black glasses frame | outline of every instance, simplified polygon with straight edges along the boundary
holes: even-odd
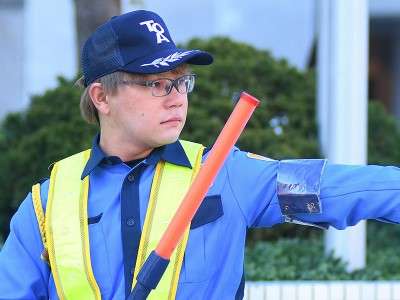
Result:
[[[152,95],[156,97],[161,97],[166,96],[171,93],[173,86],[179,93],[184,94],[186,94],[191,93],[194,87],[196,74],[186,74],[184,75],[179,77],[175,79],[165,78],[159,78],[152,80],[123,80],[119,82],[120,84],[131,85],[138,85],[151,88]],[[161,94],[155,93],[155,89],[157,84],[161,80],[166,80],[170,82],[170,83],[171,84],[167,85],[167,89]],[[191,81],[191,85],[184,91],[180,91],[179,86],[178,84],[180,80],[184,79],[187,78]]]

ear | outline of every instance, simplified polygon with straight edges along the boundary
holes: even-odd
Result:
[[[94,105],[100,114],[100,113],[106,115],[109,113],[110,109],[107,95],[105,92],[103,87],[101,83],[99,83],[95,82],[90,85],[89,90],[89,95]]]

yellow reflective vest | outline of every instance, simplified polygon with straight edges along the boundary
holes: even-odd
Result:
[[[81,181],[81,174],[90,156],[90,149],[64,159],[55,163],[51,173],[46,210],[46,214],[43,213],[40,196],[40,184],[32,186],[32,199],[41,234],[45,249],[42,258],[48,256],[58,295],[60,299],[101,299],[101,294],[91,267],[87,208],[89,184],[89,175]],[[149,202],[141,237],[136,263],[132,286],[134,286],[138,272],[151,251],[155,249],[158,242],[184,197],[191,183],[199,170],[204,149],[202,145],[186,141],[180,141],[193,168],[184,167],[161,161],[157,164],[150,194]],[[189,228],[187,228],[185,235],[171,257],[169,265],[156,289],[152,291],[148,299],[175,299],[185,249],[189,234]]]

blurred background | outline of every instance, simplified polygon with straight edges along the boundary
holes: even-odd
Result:
[[[240,148],[274,158],[325,157],[336,163],[370,163],[398,165],[400,160],[400,2],[396,0],[300,0],[256,0],[249,2],[226,0],[213,1],[109,0],[90,1],[86,0],[0,0],[0,65],[3,69],[0,84],[0,218],[1,238],[6,239],[11,217],[34,183],[49,176],[48,165],[61,158],[90,146],[92,137],[98,129],[84,123],[79,117],[79,89],[73,86],[80,71],[80,50],[85,40],[94,29],[113,15],[137,9],[151,9],[163,17],[175,42],[185,46],[208,50],[215,55],[215,62],[211,67],[194,69],[198,79],[191,101],[188,123],[182,137],[211,145],[232,109],[231,96],[235,91],[245,89],[264,101],[238,143]],[[340,279],[391,280],[400,278],[400,258],[396,250],[400,245],[400,231],[397,226],[372,222],[362,223],[352,229],[339,232],[331,229],[327,232],[298,225],[287,224],[271,229],[249,231],[246,255],[246,275],[249,280],[300,280]]]
[[[141,8],[154,10],[163,16],[176,42],[183,43],[194,37],[207,38],[224,35],[249,44],[259,49],[266,49],[277,59],[284,58],[291,65],[302,71],[315,67],[316,60],[319,10],[318,1],[312,0],[252,1],[250,5],[243,2],[228,0],[214,1],[208,0],[192,3],[181,1],[137,0],[104,0],[93,2],[86,0],[61,0],[56,2],[49,0],[0,0],[1,49],[0,63],[6,76],[0,83],[2,92],[0,114],[1,118],[8,112],[25,108],[29,103],[29,97],[57,85],[57,75],[63,75],[70,79],[78,73],[80,48],[87,37],[97,26],[110,17],[119,13]],[[369,23],[369,97],[383,103],[386,109],[395,116],[400,117],[400,85],[395,83],[400,80],[400,3],[395,0],[368,0]]]

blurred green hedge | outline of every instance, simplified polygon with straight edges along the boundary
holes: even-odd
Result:
[[[323,239],[322,234],[307,239],[291,238],[286,238],[270,242],[262,241],[256,241],[247,247],[245,261],[246,280],[251,280],[255,281],[260,280],[316,280],[389,280],[400,279],[400,258],[398,249],[400,248],[400,226],[369,221],[367,225],[367,267],[350,273],[346,271],[346,264],[339,259],[335,258],[332,254],[324,255]]]

